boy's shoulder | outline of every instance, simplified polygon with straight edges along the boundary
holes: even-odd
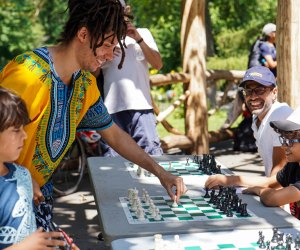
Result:
[[[11,176],[18,174],[25,176],[29,175],[30,177],[30,173],[28,169],[16,163],[5,163],[5,166],[9,169],[9,173],[8,177]]]

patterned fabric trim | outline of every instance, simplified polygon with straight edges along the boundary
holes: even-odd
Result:
[[[98,101],[92,106],[90,108],[80,123],[77,129],[78,133],[79,131],[92,130],[101,130],[105,129],[109,127],[113,124],[111,116],[109,115],[101,97],[99,97]],[[99,120],[100,121],[102,122],[100,124]]]

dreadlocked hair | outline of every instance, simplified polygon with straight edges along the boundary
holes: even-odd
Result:
[[[124,61],[125,53],[124,47],[127,48],[124,42],[127,30],[127,25],[124,18],[125,14],[124,9],[118,0],[69,0],[68,2],[69,18],[65,25],[59,42],[68,43],[75,37],[79,29],[83,27],[86,27],[90,33],[91,38],[90,47],[96,56],[96,49],[102,46],[105,40],[105,35],[112,32],[112,41],[116,36],[122,52],[121,60],[117,68],[121,68]]]
[[[23,125],[27,125],[30,121],[29,115],[27,110],[26,105],[22,99],[11,91],[5,88],[1,87],[0,88],[0,132],[2,132],[10,127],[14,127],[18,128],[22,126]]]

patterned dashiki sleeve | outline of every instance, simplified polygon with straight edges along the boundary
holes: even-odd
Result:
[[[95,104],[91,106],[81,121],[77,128],[77,132],[83,131],[96,130],[103,130],[111,126],[113,123],[112,119],[105,106],[101,97],[99,97],[99,98]]]

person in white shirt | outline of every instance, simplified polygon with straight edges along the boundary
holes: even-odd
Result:
[[[163,152],[160,146],[160,141],[156,129],[156,121],[153,110],[150,91],[149,74],[148,64],[157,70],[161,69],[163,65],[161,57],[156,44],[149,30],[145,28],[136,28],[128,19],[127,26],[127,35],[124,41],[126,45],[125,52],[126,55],[121,70],[117,67],[120,61],[120,51],[116,47],[113,60],[105,63],[102,67],[103,77],[104,77],[103,94],[104,102],[115,123],[132,137],[140,147],[144,149],[147,154],[154,155],[162,155]],[[117,156],[118,153],[102,141],[103,152],[104,156]],[[129,9],[127,5],[126,9]]]
[[[285,103],[281,103],[277,101],[277,90],[276,80],[273,73],[267,67],[261,66],[255,66],[246,71],[245,75],[242,82],[239,87],[242,88],[243,96],[244,94],[246,104],[253,116],[252,130],[254,131],[254,135],[260,156],[262,157],[265,168],[265,175],[270,176],[276,174],[286,163],[284,152],[279,141],[278,135],[270,126],[269,122],[275,120],[285,119],[294,111]]]

